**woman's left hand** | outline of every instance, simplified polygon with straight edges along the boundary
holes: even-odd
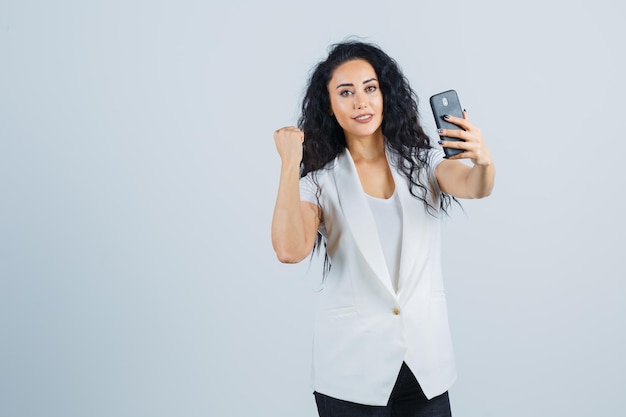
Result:
[[[464,130],[448,129],[438,129],[437,133],[441,136],[447,136],[462,139],[462,141],[451,141],[439,140],[439,144],[446,148],[463,150],[463,152],[447,158],[451,160],[462,159],[470,159],[474,165],[488,166],[493,163],[490,152],[484,142],[482,134],[480,129],[474,125],[468,120],[466,111],[463,111],[463,118],[452,116],[448,116],[445,120],[458,126]]]

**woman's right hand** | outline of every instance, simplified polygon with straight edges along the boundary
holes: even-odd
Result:
[[[283,163],[299,165],[302,160],[303,152],[304,133],[299,128],[292,126],[288,126],[279,129],[274,132],[274,138],[277,150]]]

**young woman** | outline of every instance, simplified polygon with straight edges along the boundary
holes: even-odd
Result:
[[[446,117],[464,130],[440,130],[438,134],[458,138],[464,141],[438,141],[442,147],[461,149],[462,153],[446,159],[441,148],[433,148],[420,123],[416,96],[395,61],[374,45],[360,42],[345,42],[333,46],[326,60],[318,64],[311,77],[302,106],[302,114],[297,127],[284,127],[274,132],[275,143],[281,159],[280,181],[272,225],[272,242],[280,262],[294,263],[305,259],[315,246],[324,245],[327,258],[323,288],[320,292],[314,329],[313,376],[316,402],[320,416],[450,416],[450,406],[447,392],[456,377],[441,270],[439,218],[453,198],[481,198],[490,195],[494,184],[495,168],[480,131],[466,118]],[[456,159],[470,159],[472,166],[461,163]]]

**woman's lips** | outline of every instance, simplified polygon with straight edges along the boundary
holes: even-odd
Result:
[[[362,114],[364,115],[360,115],[354,118],[355,121],[361,123],[366,123],[370,121],[373,117],[373,115],[371,114]]]

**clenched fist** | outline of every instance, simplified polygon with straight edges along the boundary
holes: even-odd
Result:
[[[290,164],[295,164],[299,165],[302,159],[303,151],[304,133],[299,128],[292,126],[288,126],[279,129],[274,132],[274,138],[277,150],[283,163]]]

